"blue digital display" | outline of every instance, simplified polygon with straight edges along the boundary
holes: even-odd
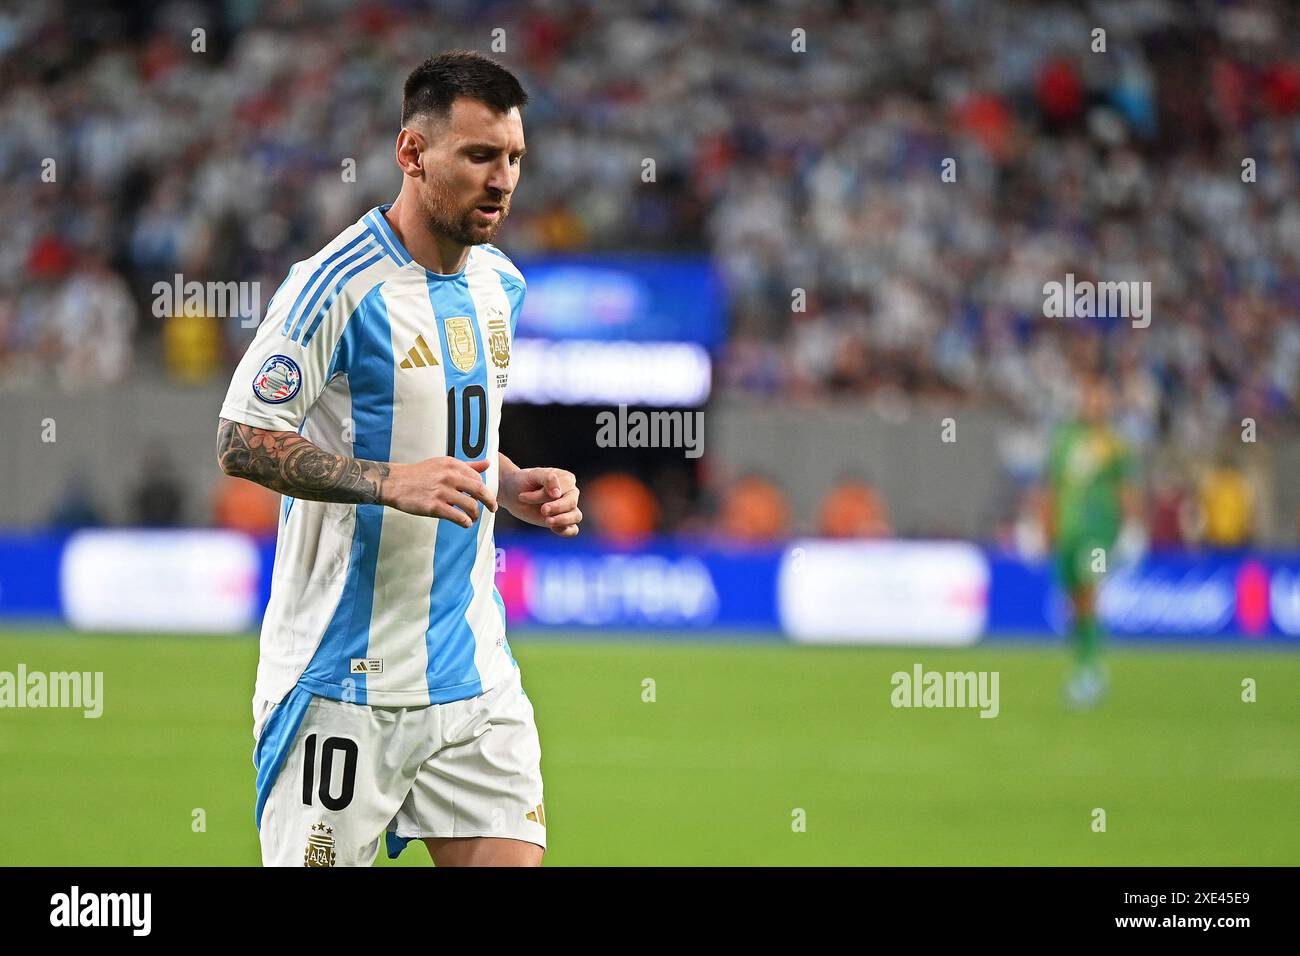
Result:
[[[725,338],[726,296],[721,278],[707,258],[695,257],[633,256],[575,256],[516,261],[526,277],[528,288],[516,336],[557,340],[576,339],[638,341],[670,341],[698,343],[712,350]]]

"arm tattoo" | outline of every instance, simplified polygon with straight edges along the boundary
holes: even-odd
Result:
[[[384,482],[390,472],[389,464],[336,455],[326,452],[298,434],[265,430],[221,418],[218,434],[218,461],[224,473],[248,479],[280,493],[303,499],[327,502],[371,504],[380,502]]]

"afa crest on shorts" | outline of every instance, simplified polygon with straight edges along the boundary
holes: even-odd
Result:
[[[336,861],[336,845],[333,835],[333,828],[322,821],[312,826],[304,854],[304,867],[334,868]]]
[[[261,401],[271,404],[279,404],[289,401],[297,395],[301,387],[302,377],[300,368],[295,361],[287,356],[278,354],[271,357],[265,362],[255,378],[252,386],[255,394]]]

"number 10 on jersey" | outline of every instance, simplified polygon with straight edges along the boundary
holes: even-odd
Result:
[[[482,454],[486,443],[488,409],[486,391],[482,385],[472,384],[460,389],[459,400],[455,386],[447,391],[447,456],[475,460]],[[460,424],[457,428],[458,414]]]

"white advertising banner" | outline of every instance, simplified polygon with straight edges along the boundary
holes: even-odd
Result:
[[[784,631],[794,640],[806,643],[968,645],[976,642],[984,631],[988,611],[989,566],[978,546],[965,542],[931,541],[850,541],[806,540],[794,542],[783,557],[778,577],[778,611]]]
[[[250,629],[256,624],[258,606],[259,557],[254,543],[242,533],[217,530],[147,530],[81,530],[69,540],[63,556],[60,575],[64,614],[71,625],[77,629],[176,632],[226,632]]]

